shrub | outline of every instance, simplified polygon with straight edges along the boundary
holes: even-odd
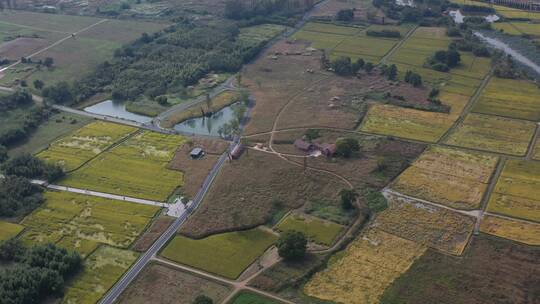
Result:
[[[372,30],[368,30],[366,33],[368,36],[379,37],[396,38],[400,38],[401,37],[401,33],[399,31],[395,30],[391,30],[383,29],[385,30],[378,31]]]
[[[354,11],[351,9],[340,9],[336,15],[336,20],[348,22],[353,20],[354,18]]]
[[[346,137],[348,138],[339,138],[336,142],[336,155],[346,158],[348,158],[360,150],[360,146],[358,140],[354,138]]]

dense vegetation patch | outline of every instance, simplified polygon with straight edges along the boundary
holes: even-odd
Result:
[[[39,187],[30,183],[27,179],[15,176],[8,176],[3,179],[0,179],[0,216],[5,216],[9,217],[26,213],[32,210],[40,204],[41,204],[43,200],[41,195],[42,189]]]

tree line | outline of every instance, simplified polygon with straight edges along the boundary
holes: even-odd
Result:
[[[313,6],[315,0],[248,0],[250,1],[242,0],[226,0],[224,13],[225,17],[236,20],[248,19],[262,16],[267,17],[273,15],[282,15],[289,16],[302,13],[307,9]]]

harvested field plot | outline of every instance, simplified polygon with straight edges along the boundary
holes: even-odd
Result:
[[[373,104],[370,108],[360,128],[360,130],[365,132],[392,136],[429,142],[436,142],[451,126],[453,122],[453,118],[447,114],[434,112],[430,112],[404,108],[391,105]]]
[[[473,108],[473,112],[503,116],[513,118],[524,119],[534,121],[540,120],[540,90],[534,83],[524,80],[503,79],[492,77],[486,88],[484,89],[480,98]]]
[[[2,23],[11,24],[26,27],[40,29],[46,31],[58,32],[68,34],[79,31],[100,21],[100,18],[86,17],[55,14],[36,13],[10,10],[2,13],[1,15]]]
[[[93,245],[87,242],[102,243],[117,247],[127,248],[147,226],[159,209],[158,207],[131,203],[65,192],[45,192],[45,203],[24,219],[21,223],[27,228],[22,237],[23,241],[34,243],[59,242],[71,250],[80,251],[84,256]]]
[[[507,118],[473,113],[467,116],[461,125],[458,126],[450,135],[446,141],[447,144],[464,147],[513,155],[525,155],[530,141],[535,130],[535,123]]]
[[[332,245],[337,236],[342,232],[345,227],[341,225],[326,221],[310,216],[293,212],[289,215],[277,225],[276,229],[280,231],[296,230],[304,233],[312,241],[316,243],[328,246]]]
[[[407,201],[393,197],[389,197],[389,208],[379,214],[376,221],[376,227],[382,230],[416,242],[434,248],[456,255],[461,255],[472,233],[475,221],[473,217],[467,216],[447,209],[421,203],[414,201]]]
[[[79,167],[89,160],[107,149],[116,142],[124,138],[138,129],[122,125],[96,121],[85,126],[75,131],[71,134],[54,142],[45,150],[37,154],[38,157],[44,160],[55,163],[63,167],[65,171],[70,171]]]
[[[498,30],[503,30],[505,34],[516,35],[528,35],[534,38],[538,38],[540,35],[540,26],[538,23],[520,22],[515,22],[499,22],[493,23],[494,28]]]
[[[431,149],[423,153],[415,163],[400,175],[392,187],[396,191],[407,195],[459,209],[478,209],[491,175],[497,163],[497,158],[495,157],[472,153],[450,148],[432,147]]]
[[[137,240],[133,247],[134,251],[143,252],[149,249],[156,240],[167,230],[170,225],[174,222],[175,218],[167,216],[161,216],[156,219],[143,235]]]
[[[519,303],[535,303],[539,290],[540,270],[537,263],[540,258],[540,249],[481,234],[474,237],[468,249],[462,257],[453,257],[429,250],[412,265],[407,272],[397,279],[386,291],[381,300],[382,304],[400,303],[405,304],[431,303],[450,304],[496,304]]]
[[[268,298],[265,297],[258,294],[246,291],[242,291],[234,298],[230,304],[280,304],[281,302]]]
[[[536,223],[519,220],[512,220],[490,215],[485,215],[480,226],[481,231],[490,234],[504,238],[534,246],[540,246],[540,224]]]
[[[491,195],[488,205],[487,211],[518,218],[540,222],[540,163],[536,162],[516,160],[507,160],[502,173],[498,180],[494,191]]]
[[[358,237],[339,257],[335,257],[329,263],[328,268],[316,274],[304,287],[304,291],[307,295],[330,301],[355,304],[379,303],[379,299],[388,285],[408,269],[415,259],[423,254],[425,248],[413,242],[406,240],[373,228],[363,235]]]
[[[183,183],[183,173],[173,170],[167,169],[168,162],[172,159],[177,148],[185,142],[185,138],[180,136],[163,134],[147,131],[142,131],[108,151],[100,155],[81,168],[75,171],[62,180],[61,184],[86,189],[91,189],[97,191],[153,200],[165,201],[173,191]]]
[[[209,297],[216,303],[221,303],[230,292],[230,287],[184,272],[175,269],[168,266],[157,263],[150,263],[128,287],[118,300],[118,303],[135,304],[157,303],[164,304],[192,304],[197,296],[201,295],[205,295]]]
[[[334,202],[339,191],[345,186],[342,182],[327,174],[308,171],[304,172],[300,166],[293,165],[274,155],[252,150],[244,154],[239,160],[226,164],[221,170],[211,187],[202,204],[181,229],[182,233],[197,238],[225,231],[245,229],[264,224],[271,219],[275,213],[301,207],[305,202],[319,200]]]
[[[17,236],[24,228],[24,226],[7,222],[1,221],[0,222],[0,242],[10,239],[13,237]]]
[[[538,139],[535,146],[533,151],[532,158],[536,160],[540,160],[540,139]]]
[[[71,304],[90,304],[97,303],[104,295],[128,269],[136,260],[138,255],[131,251],[123,250],[107,246],[102,246],[86,259],[84,263],[84,270],[75,278],[73,283],[68,288],[62,303]]]
[[[363,0],[330,0],[332,1],[320,2],[315,6],[310,14],[313,17],[334,18],[339,11],[343,9],[354,9],[354,18],[360,20],[368,20],[367,16],[369,12],[374,13],[377,18],[381,18],[384,17],[384,13],[378,9],[374,7],[371,1]],[[391,22],[388,18],[386,20]]]
[[[173,261],[190,266],[231,279],[235,279],[268,248],[276,242],[277,236],[264,230],[255,228],[251,230],[225,233],[212,236],[203,239],[197,240],[178,235],[171,241],[161,254],[166,258]]]

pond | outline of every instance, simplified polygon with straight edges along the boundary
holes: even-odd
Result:
[[[103,115],[134,121],[141,123],[147,123],[151,121],[152,117],[137,114],[127,111],[125,103],[111,100],[106,100],[97,104],[84,108],[84,111],[95,114]]]
[[[190,119],[175,125],[174,129],[182,133],[202,135],[213,136],[220,136],[219,132],[218,132],[220,128],[234,119],[236,119],[234,109],[240,105],[239,103],[235,103],[220,110],[209,117],[201,117]]]

